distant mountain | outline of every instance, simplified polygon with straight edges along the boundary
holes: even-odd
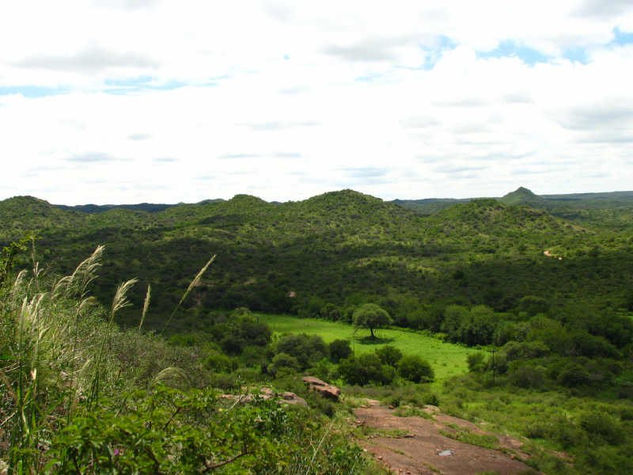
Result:
[[[629,207],[633,206],[633,191],[618,191],[616,192],[588,193],[564,194],[540,195],[548,202],[560,206],[566,206],[575,208],[598,209],[621,207]]]
[[[58,208],[66,210],[72,210],[90,214],[101,213],[115,209],[125,209],[133,211],[143,211],[152,213],[161,211],[176,205],[166,204],[139,203],[141,204],[102,205],[91,204],[70,206],[64,205],[52,205]]]
[[[530,190],[523,187],[519,187],[518,189],[501,197],[499,201],[507,205],[522,205],[536,207],[542,207],[546,205],[546,200],[539,196],[535,194]]]

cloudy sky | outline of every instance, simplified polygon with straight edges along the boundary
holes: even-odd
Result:
[[[27,193],[55,203],[191,202],[248,192],[268,200],[295,200],[347,187],[386,199],[441,197],[499,196],[522,185],[538,193],[633,190],[633,2],[629,0],[566,0],[328,1],[89,0],[23,1],[0,3],[0,199]]]

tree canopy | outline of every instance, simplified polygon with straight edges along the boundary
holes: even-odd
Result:
[[[376,304],[368,303],[360,306],[353,312],[353,324],[358,328],[367,328],[370,330],[371,338],[375,339],[374,329],[385,327],[390,324],[392,320],[388,312],[378,305]]]

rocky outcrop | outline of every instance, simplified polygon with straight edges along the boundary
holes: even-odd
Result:
[[[287,392],[277,393],[270,388],[264,387],[259,390],[259,394],[254,394],[250,393],[238,395],[230,394],[223,394],[218,397],[221,399],[225,399],[235,401],[236,403],[245,404],[253,402],[256,397],[264,400],[277,399],[279,403],[308,407],[307,402],[302,398],[291,392]]]
[[[284,392],[279,395],[284,403],[288,404],[301,406],[308,407],[307,402],[302,398],[291,392]]]
[[[325,382],[317,377],[307,376],[302,378],[304,383],[308,386],[309,389],[318,393],[324,397],[337,401],[339,398],[341,392],[339,388],[335,386]]]

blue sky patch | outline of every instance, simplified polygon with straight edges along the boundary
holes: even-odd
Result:
[[[633,44],[633,32],[625,32],[621,31],[619,27],[613,28],[613,33],[614,37],[612,41],[611,40],[611,45],[620,45]]]
[[[147,85],[153,80],[152,76],[141,76],[137,77],[121,79],[105,79],[105,86],[124,87],[135,87],[143,85]]]
[[[586,49],[581,47],[572,47],[574,48],[569,48],[563,51],[563,57],[573,62],[579,62],[583,64],[589,64],[589,58]]]
[[[372,74],[368,74],[361,76],[359,76],[354,79],[355,82],[368,83],[373,83],[383,78],[385,74],[379,73],[370,73]]]
[[[421,49],[426,53],[424,62],[421,68],[427,71],[432,70],[437,63],[441,58],[445,52],[456,48],[457,43],[447,36],[441,35],[438,38],[438,44],[431,48],[422,46]]]
[[[108,94],[121,95],[149,90],[171,90],[180,88],[188,85],[184,82],[180,81],[170,81],[162,83],[152,84],[153,77],[142,76],[142,77],[117,80],[111,80],[109,79],[105,81],[106,88],[103,91]],[[215,83],[208,83],[204,86],[213,86],[218,85]]]
[[[516,57],[520,59],[525,63],[532,66],[538,63],[547,63],[551,58],[537,50],[518,44],[512,40],[503,40],[495,49],[483,52],[478,52],[477,56],[481,58],[491,58]]]
[[[34,98],[57,95],[67,93],[68,89],[60,87],[53,87],[33,86],[26,85],[22,86],[0,86],[0,96],[5,95],[9,95],[20,94],[25,97]]]

